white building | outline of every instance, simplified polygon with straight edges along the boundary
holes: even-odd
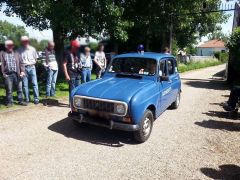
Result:
[[[206,42],[203,44],[198,46],[197,49],[197,55],[200,56],[213,56],[215,52],[225,52],[227,50],[223,41],[215,39],[216,40],[211,40]]]

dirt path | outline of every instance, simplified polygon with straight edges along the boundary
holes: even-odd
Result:
[[[218,66],[183,74],[183,89],[181,107],[177,111],[168,110],[155,122],[153,132],[149,140],[146,143],[139,145],[133,143],[131,135],[126,133],[88,126],[81,128],[75,127],[70,121],[66,119],[69,109],[63,106],[59,107],[55,106],[49,107],[37,106],[9,113],[0,113],[0,179],[145,179],[207,179],[211,178],[218,179],[224,178],[229,179],[240,172],[240,121],[227,119],[226,116],[219,104],[227,99],[228,92],[223,82],[219,81],[218,72],[224,69],[224,66]],[[216,77],[212,78],[215,73]]]

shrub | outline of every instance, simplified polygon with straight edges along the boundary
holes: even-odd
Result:
[[[214,55],[214,57],[218,59],[219,61],[223,62],[227,62],[229,58],[229,54],[225,52],[216,52]]]

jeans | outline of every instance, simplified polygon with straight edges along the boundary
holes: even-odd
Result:
[[[51,96],[55,96],[55,92],[56,82],[58,74],[58,70],[56,70],[48,69],[47,72],[47,76],[46,91],[46,95],[47,97]]]
[[[78,74],[74,74],[76,75],[72,75],[70,78],[69,83],[69,102],[70,100],[71,96],[70,98],[72,90],[76,88],[76,87],[80,85],[80,79]]]
[[[91,69],[89,68],[83,68],[81,74],[81,83],[85,83],[91,81]]]
[[[105,69],[102,69],[99,67],[96,68],[97,79],[101,78],[103,74],[105,71]]]
[[[20,79],[17,75],[17,73],[10,73],[6,78],[5,76],[5,80],[6,96],[7,104],[13,104],[13,97],[12,95],[13,91],[13,87],[14,85],[17,89],[17,91],[18,101],[21,102],[23,101],[22,92],[22,82],[21,77]]]
[[[34,102],[38,102],[39,100],[39,95],[38,84],[37,79],[36,70],[35,66],[25,66],[25,75],[23,79],[23,86],[25,98],[26,102],[29,102],[30,98],[28,82],[31,81],[33,89],[34,97]]]
[[[239,100],[240,96],[240,87],[234,87],[231,91],[230,96],[228,101],[228,105],[232,107],[232,108],[236,108],[236,106]]]

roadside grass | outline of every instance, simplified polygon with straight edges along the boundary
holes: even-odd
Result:
[[[215,59],[210,59],[208,60],[202,61],[192,62],[185,64],[178,64],[178,69],[180,73],[182,73],[188,71],[199,69],[205,68],[208,67],[220,65],[226,63]]]

